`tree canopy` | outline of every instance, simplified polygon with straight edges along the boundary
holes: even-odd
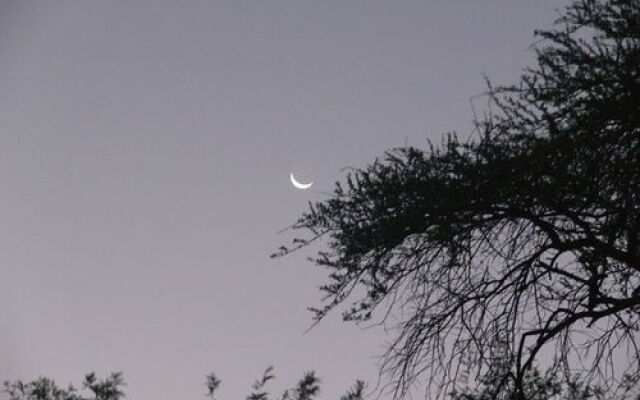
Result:
[[[82,388],[89,392],[89,397],[72,385],[61,387],[53,380],[44,376],[30,382],[16,381],[12,382],[4,381],[4,390],[0,391],[8,395],[8,400],[119,400],[125,397],[122,389],[125,384],[121,373],[113,373],[103,380],[98,379],[95,373],[90,373],[85,376]],[[316,400],[320,392],[320,380],[312,370],[305,373],[293,388],[285,390],[278,398],[282,400]],[[274,398],[266,388],[267,383],[274,379],[273,367],[268,367],[264,372],[261,378],[255,381],[251,388],[251,392],[245,399],[249,400],[268,400]],[[222,382],[214,373],[206,375],[205,385],[208,392],[204,395],[212,400],[217,400],[217,392]],[[363,381],[358,380],[339,400],[363,400],[365,385]]]
[[[71,384],[65,388],[58,386],[51,378],[41,377],[31,382],[5,382],[3,392],[8,395],[8,400],[119,400],[125,397],[123,390],[124,381],[121,373],[114,373],[102,380],[98,379],[95,373],[86,374],[82,387],[90,392],[89,398]],[[564,384],[550,372],[542,374],[535,368],[528,372],[524,378],[524,386],[527,399],[534,400],[602,400],[602,391],[577,377],[571,377],[569,384]],[[486,375],[475,389],[450,393],[447,398],[451,400],[494,400],[498,398],[500,375]],[[285,391],[277,397],[281,400],[315,400],[319,397],[321,380],[312,372],[306,372],[294,387]],[[260,378],[254,382],[247,400],[268,400],[275,397],[266,389],[266,384],[274,379],[273,367],[268,367]],[[359,380],[338,400],[363,400],[365,396],[365,383]],[[222,382],[214,373],[206,375],[205,384],[208,392],[204,395],[212,400],[218,399],[217,392]],[[513,384],[501,389],[508,393],[513,392]]]
[[[522,392],[527,400],[600,400],[604,398],[604,393],[602,389],[582,379],[580,375],[575,375],[563,380],[550,370],[543,374],[535,367],[528,370],[523,378]],[[449,400],[485,400],[508,399],[514,397],[516,389],[513,381],[503,382],[501,375],[490,373],[481,378],[476,388],[459,392],[454,392],[449,395]]]
[[[8,396],[9,400],[119,400],[123,398],[124,394],[122,390],[125,383],[122,374],[118,372],[110,375],[104,379],[99,379],[95,373],[90,373],[85,376],[82,387],[90,393],[90,398],[82,394],[80,390],[72,385],[69,385],[65,388],[57,385],[54,380],[46,377],[41,377],[31,382],[16,381],[14,382],[4,381],[4,391]]]
[[[498,388],[513,385],[515,397],[524,398],[524,378],[544,348],[555,373],[569,376],[579,368],[587,379],[602,383],[614,397],[638,379],[640,360],[636,337],[640,324],[640,2],[636,0],[577,0],[567,7],[551,30],[537,31],[536,65],[525,69],[517,84],[497,87],[489,83],[484,118],[475,121],[478,134],[464,141],[448,133],[439,146],[431,144],[425,149],[406,147],[395,149],[366,167],[349,172],[344,182],[338,182],[331,198],[312,204],[291,228],[306,231],[288,248],[282,246],[274,256],[285,255],[318,240],[323,248],[311,260],[330,271],[323,304],[313,309],[317,320],[339,307],[345,320],[378,320],[396,327],[396,333],[383,359],[383,368],[396,396],[403,395],[419,376],[446,391],[456,379],[462,357],[473,350],[480,373],[491,372],[497,350],[506,364]]]

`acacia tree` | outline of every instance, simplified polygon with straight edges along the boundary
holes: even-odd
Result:
[[[480,374],[491,372],[497,350],[508,368],[503,368],[497,388],[512,385],[515,398],[525,398],[524,378],[543,350],[553,355],[552,372],[570,376],[578,366],[586,379],[603,384],[609,395],[616,396],[638,378],[640,359],[636,339],[639,325],[640,283],[640,4],[637,0],[577,0],[568,6],[552,30],[535,32],[542,39],[536,47],[537,65],[526,69],[516,85],[495,87],[488,84],[488,105],[484,118],[476,122],[478,136],[463,141],[448,133],[440,146],[431,145],[425,150],[409,147],[392,150],[369,166],[351,171],[329,199],[312,204],[291,228],[307,232],[289,248],[282,246],[274,256],[285,255],[318,239],[325,245],[311,261],[330,270],[330,281],[321,288],[326,296],[321,306],[312,309],[317,320],[339,307],[345,320],[361,321],[376,318],[398,329],[383,359],[382,369],[392,386],[394,396],[401,396],[418,377],[425,376],[428,385],[449,391],[458,373],[461,359],[473,349]],[[616,356],[617,349],[627,354],[624,358]]]

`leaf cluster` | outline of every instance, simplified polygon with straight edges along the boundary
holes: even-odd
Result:
[[[86,375],[82,384],[82,388],[89,392],[89,395],[83,395],[76,387],[69,385],[65,388],[59,387],[52,379],[45,377],[41,377],[34,381],[25,383],[26,382],[18,381],[13,382],[5,381],[3,392],[9,396],[9,400],[118,400],[124,397],[122,390],[125,383],[121,372],[113,373],[103,380],[97,378],[96,374],[92,372]]]

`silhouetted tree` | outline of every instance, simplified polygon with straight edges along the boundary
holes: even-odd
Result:
[[[319,386],[320,380],[315,376],[314,372],[307,372],[299,382],[293,390],[293,394],[292,398],[295,400],[311,400],[318,396],[320,390]]]
[[[216,375],[212,373],[206,376],[206,381],[205,383],[208,391],[206,396],[210,397],[213,400],[215,399],[214,394],[215,391],[219,386],[221,382],[216,376]]]
[[[74,386],[70,385],[65,388],[58,387],[54,380],[45,377],[41,377],[34,381],[26,383],[19,381],[12,382],[4,381],[4,392],[9,396],[9,400],[119,400],[125,396],[121,389],[125,384],[121,373],[117,372],[112,374],[105,379],[99,380],[94,373],[87,374],[82,385],[84,389],[88,389],[91,394],[89,397],[83,396]]]
[[[364,398],[364,391],[365,385],[364,381],[358,380],[357,380],[353,387],[348,391],[345,395],[341,396],[340,400],[363,400]]]
[[[274,256],[282,256],[322,238],[326,246],[312,261],[330,270],[330,281],[321,288],[326,296],[322,305],[313,309],[318,320],[340,305],[345,320],[363,321],[379,315],[383,322],[396,326],[396,334],[382,362],[395,396],[402,395],[418,376],[425,376],[428,385],[448,391],[457,376],[461,359],[473,352],[481,374],[490,373],[497,355],[511,367],[502,371],[497,388],[513,385],[514,398],[524,398],[524,379],[543,347],[554,353],[553,372],[570,377],[573,365],[583,367],[585,380],[596,380],[607,387],[608,396],[638,378],[640,361],[636,339],[639,326],[640,276],[640,4],[638,0],[577,0],[567,7],[553,30],[535,32],[541,39],[536,48],[537,65],[526,69],[517,85],[488,88],[488,106],[482,120],[476,120],[477,136],[463,141],[448,133],[440,146],[431,145],[425,150],[409,147],[391,150],[383,159],[349,173],[344,183],[337,183],[333,197],[312,205],[291,228],[306,230],[309,234],[294,240],[292,248],[281,247]]]
[[[92,397],[84,397],[71,384],[66,388],[59,388],[52,379],[42,377],[30,383],[18,381],[12,383],[4,382],[4,392],[9,395],[9,400],[58,400],[119,399],[125,396],[120,389],[124,384],[121,374],[114,374],[102,381],[98,381],[94,373],[86,375],[83,387],[89,388],[92,393]],[[526,372],[524,379],[524,391],[528,400],[599,400],[603,398],[602,390],[582,380],[579,375],[570,377],[568,384],[563,383],[558,377],[548,371],[543,376],[536,367]],[[500,388],[501,376],[497,374],[488,374],[481,379],[477,388],[449,394],[447,400],[492,400],[509,398],[514,389],[512,382],[504,387]],[[318,396],[320,381],[313,372],[306,372],[293,389],[283,391],[279,399],[303,399],[312,400]],[[269,393],[265,389],[265,385],[274,378],[273,367],[268,367],[261,378],[252,384],[252,392],[247,396],[248,400],[256,399],[269,400]],[[365,383],[359,380],[339,400],[363,400]],[[208,374],[205,383],[208,390],[206,397],[213,397],[212,393],[219,388],[221,382],[215,374]]]
[[[258,380],[256,380],[252,386],[252,390],[251,395],[247,396],[247,400],[268,400],[269,394],[265,389],[266,384],[271,380],[275,378],[275,375],[273,375],[273,367],[269,366],[264,372],[262,378]]]
[[[17,381],[13,382],[5,381],[3,392],[8,395],[8,400],[121,400],[125,394],[121,391],[124,381],[121,373],[114,373],[103,380],[99,380],[94,372],[86,375],[82,387],[92,393],[89,397],[82,395],[74,386],[70,385],[65,388],[61,388],[51,378],[41,377],[34,381],[30,382]],[[312,371],[305,373],[294,387],[283,392],[279,399],[284,400],[313,400],[317,398],[320,392],[320,380]],[[269,366],[265,371],[260,379],[254,382],[251,393],[247,396],[247,400],[267,400],[271,398],[265,387],[268,382],[274,379],[273,367]],[[355,386],[339,399],[343,400],[362,400],[365,386],[363,381],[356,381]],[[206,375],[205,385],[207,389],[206,397],[210,397],[213,400],[215,391],[220,387],[221,381],[214,373]]]
[[[578,375],[569,377],[565,383],[555,374],[550,371],[542,375],[535,366],[527,371],[523,379],[523,387],[524,397],[529,400],[598,400],[603,399],[604,394],[602,390],[596,386],[592,386]],[[493,400],[508,399],[514,396],[515,388],[512,381],[506,385],[502,384],[502,375],[490,373],[481,379],[477,388],[458,393],[453,393],[449,396],[449,400]]]
[[[312,400],[316,399],[320,392],[320,384],[321,380],[317,377],[313,371],[305,373],[294,387],[286,390],[279,396],[280,400]],[[272,397],[265,387],[267,383],[275,378],[272,365],[264,371],[261,378],[255,381],[252,387],[252,392],[247,396],[247,400],[268,400]],[[341,400],[361,400],[363,395],[364,385],[363,381],[356,381],[354,388],[350,389],[345,395],[341,397]]]

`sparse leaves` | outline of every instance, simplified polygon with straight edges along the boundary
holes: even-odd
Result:
[[[305,373],[302,379],[301,379],[293,390],[293,400],[313,400],[319,394],[320,390],[319,383],[320,385],[320,379],[316,377],[314,372],[310,371]]]
[[[396,334],[382,360],[396,396],[402,396],[418,377],[427,377],[432,388],[444,390],[453,384],[461,355],[454,343],[468,343],[466,350],[475,352],[482,374],[491,368],[492,336],[506,331],[505,356],[512,368],[502,376],[523,396],[525,378],[543,347],[555,352],[554,373],[570,377],[569,357],[585,365],[584,378],[602,384],[608,397],[626,390],[618,374],[626,369],[637,375],[640,363],[636,331],[640,326],[640,65],[640,3],[636,0],[575,0],[552,30],[536,32],[542,40],[536,51],[538,64],[525,70],[519,82],[510,86],[489,86],[490,111],[477,124],[478,138],[463,142],[454,134],[447,134],[440,145],[429,144],[426,150],[409,147],[394,149],[363,169],[352,169],[336,187],[333,198],[314,204],[292,227],[309,233],[307,237],[295,242],[295,249],[323,236],[327,246],[312,261],[328,270],[328,280],[321,288],[325,301],[312,309],[317,320],[339,307],[345,320],[364,321],[376,316],[388,324],[392,315]],[[621,362],[614,353],[629,357],[629,365],[616,369],[602,366]],[[293,249],[282,249],[281,256]]]
[[[41,377],[32,382],[25,383],[21,381],[10,382],[5,380],[3,392],[9,396],[8,400],[119,400],[125,396],[121,389],[124,384],[124,380],[121,373],[114,373],[101,381],[94,372],[86,375],[82,386],[93,394],[88,397],[81,395],[77,389],[70,385],[65,389],[59,387],[52,379]],[[281,393],[280,400],[315,400],[320,392],[320,380],[313,371],[305,373],[294,387]],[[252,392],[247,396],[247,400],[267,400],[271,397],[265,388],[266,384],[275,378],[272,365],[264,371],[261,378],[255,381],[252,386]],[[213,373],[206,375],[205,384],[207,388],[207,396],[214,400],[214,394],[221,384],[221,380]],[[355,386],[346,394],[339,399],[343,400],[363,400],[364,385],[363,381],[356,381]]]
[[[82,386],[90,391],[92,395],[88,397],[81,395],[79,391],[70,384],[66,389],[60,387],[51,379],[45,377],[41,377],[34,381],[26,383],[19,381],[12,382],[4,381],[4,392],[9,396],[9,400],[119,400],[125,395],[121,390],[125,383],[121,373],[117,372],[112,374],[103,380],[98,379],[95,373],[90,373],[86,375]]]
[[[340,400],[363,400],[364,398],[364,391],[365,385],[364,381],[358,380],[357,380],[353,387],[348,391],[345,395],[341,396]]]
[[[207,388],[207,396],[211,398],[211,400],[214,400],[214,396],[215,392],[220,385],[221,381],[217,378],[215,374],[211,373],[206,376],[206,379],[205,384]]]
[[[264,372],[262,378],[258,380],[256,380],[252,386],[252,392],[247,398],[247,400],[268,400],[269,393],[265,390],[265,384],[276,377],[273,374],[273,367],[269,366]]]

